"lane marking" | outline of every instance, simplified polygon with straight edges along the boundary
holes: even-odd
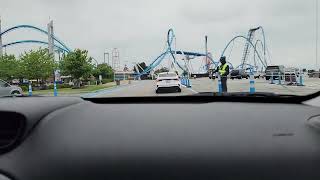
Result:
[[[134,87],[138,85],[139,84],[141,83],[136,83],[138,84],[128,84],[120,86],[117,86],[110,88],[96,91],[96,92],[86,94],[80,97],[87,98],[92,98],[105,94],[107,94],[115,92],[122,90],[127,87],[130,86],[130,87]]]
[[[196,94],[200,93],[196,91],[191,88],[188,88],[186,89]]]

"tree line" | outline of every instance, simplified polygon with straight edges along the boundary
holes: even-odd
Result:
[[[53,59],[52,55],[49,54],[47,49],[41,49],[36,50],[32,50],[23,53],[18,57],[11,55],[6,54],[0,57],[0,79],[8,81],[15,79],[23,80],[21,79],[36,80],[39,84],[43,84],[47,82],[49,78],[53,79],[55,70],[60,70],[61,75],[66,76],[71,76],[76,86],[80,86],[80,81],[85,81],[93,78],[98,79],[100,74],[103,79],[113,79],[113,71],[111,67],[106,64],[102,64],[94,65],[92,62],[93,58],[88,55],[88,51],[86,50],[77,49],[69,53],[62,56],[61,60],[57,62]]]

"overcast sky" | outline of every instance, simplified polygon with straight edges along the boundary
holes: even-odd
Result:
[[[305,66],[309,68],[315,66],[315,26],[315,0],[230,0],[80,0],[0,0],[0,13],[2,21],[2,30],[18,24],[29,24],[45,29],[50,17],[54,22],[54,29],[55,35],[71,48],[87,49],[92,56],[103,62],[103,52],[111,52],[112,48],[120,48],[121,64],[141,61],[150,62],[160,54],[164,49],[168,29],[173,27],[177,40],[177,49],[187,51],[204,52],[204,36],[209,35],[208,47],[214,58],[218,58],[228,41],[237,35],[246,35],[249,29],[258,26],[263,26],[266,34],[267,45],[271,55],[272,64],[284,64],[288,66]],[[20,30],[6,35],[3,39],[4,44],[12,41],[26,39],[48,40],[44,35],[28,30]],[[228,52],[228,57],[231,62],[236,65],[240,64],[244,42],[240,40],[235,43],[232,53]],[[19,46],[7,48],[7,52],[17,54],[37,46],[27,45],[19,45]]]

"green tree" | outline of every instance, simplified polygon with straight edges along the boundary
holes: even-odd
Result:
[[[86,79],[90,77],[93,71],[92,58],[88,56],[88,50],[83,50],[77,49],[73,52],[68,53],[65,57],[64,55],[63,59],[60,62],[60,68],[63,75],[71,75],[74,80],[75,87],[79,88],[80,86],[80,80],[82,79]]]
[[[8,55],[6,54],[0,57],[0,78],[7,81],[15,78],[19,78],[19,72],[20,66],[19,62],[15,57],[14,55]]]
[[[101,75],[103,79],[113,79],[114,72],[112,68],[113,67],[108,66],[110,65],[104,64],[99,64],[93,71],[93,73],[92,73],[95,78],[98,79],[99,77],[99,75]]]
[[[28,52],[26,52],[20,56],[20,66],[19,71],[20,69],[19,76],[32,80],[30,79],[35,79],[39,82],[40,79],[42,83],[50,77],[53,77],[54,71],[56,67],[56,65],[54,61],[52,56],[49,54],[47,49],[41,49],[41,48],[37,50],[32,50]]]

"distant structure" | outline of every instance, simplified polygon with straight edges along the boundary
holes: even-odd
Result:
[[[128,65],[125,65],[123,70],[124,72],[128,72],[129,70],[130,69],[126,66]]]
[[[53,56],[53,60],[54,58],[54,54],[55,56],[54,49],[54,37],[53,39],[54,35],[53,26],[53,22],[52,20],[48,23],[47,28],[48,26],[48,46],[49,54]]]
[[[120,54],[118,49],[116,48],[115,47],[112,51],[112,68],[116,71],[120,71]]]

